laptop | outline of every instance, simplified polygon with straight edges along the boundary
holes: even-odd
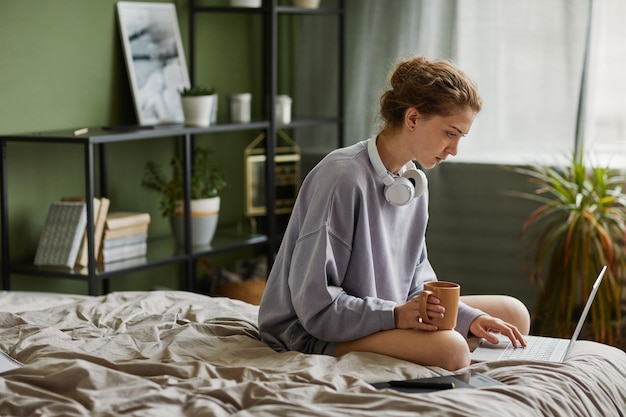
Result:
[[[500,342],[494,345],[482,338],[479,344],[470,356],[472,362],[480,362],[504,360],[534,360],[552,362],[561,362],[569,352],[577,339],[581,331],[605,273],[607,268],[605,265],[600,272],[595,282],[571,339],[566,339],[538,336],[525,336],[527,344],[525,348],[514,348],[512,344],[508,338],[500,334],[496,334]]]

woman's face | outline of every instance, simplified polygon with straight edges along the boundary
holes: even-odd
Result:
[[[432,168],[444,160],[450,155],[456,155],[460,139],[468,133],[475,117],[475,112],[469,108],[467,108],[449,116],[434,116],[426,119],[419,117],[416,119],[415,128],[410,134],[411,140],[411,148],[414,159],[418,161],[421,166],[427,169]]]

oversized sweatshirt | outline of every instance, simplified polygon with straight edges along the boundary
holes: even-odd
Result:
[[[422,291],[425,282],[436,280],[436,275],[428,260],[425,236],[428,218],[428,191],[404,206],[395,206],[386,201],[383,193],[384,184],[376,175],[367,152],[367,140],[331,152],[307,175],[301,187],[275,262],[270,273],[259,310],[259,326],[262,339],[277,351],[292,350],[310,352],[317,339],[326,342],[349,341],[381,331],[395,328],[394,309]],[[456,331],[467,337],[471,322],[483,313],[460,302]]]

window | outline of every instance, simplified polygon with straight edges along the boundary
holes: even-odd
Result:
[[[389,4],[375,0],[348,1],[347,77],[346,142],[353,143],[377,132],[377,120],[370,116],[377,111],[378,101],[390,63],[411,54],[422,54],[434,58],[450,58],[477,82],[485,103],[468,136],[461,141],[458,156],[449,160],[463,162],[524,164],[537,162],[555,163],[569,157],[575,145],[590,10],[594,10],[586,86],[583,139],[586,150],[615,165],[626,167],[626,28],[620,20],[626,15],[626,1],[620,0],[461,0],[422,2],[395,0]]]
[[[458,155],[453,161],[492,163],[508,163],[553,162],[573,151],[583,64],[588,5],[586,1],[510,1],[466,0],[458,2],[457,29],[457,62],[478,84],[484,103],[483,109],[477,118],[470,133],[460,146]]]

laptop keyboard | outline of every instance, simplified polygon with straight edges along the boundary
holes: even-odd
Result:
[[[526,337],[527,346],[524,348],[514,348],[511,343],[503,353],[501,360],[502,359],[509,359],[540,360],[548,360],[559,341],[558,339],[550,338],[537,338],[530,336]]]

